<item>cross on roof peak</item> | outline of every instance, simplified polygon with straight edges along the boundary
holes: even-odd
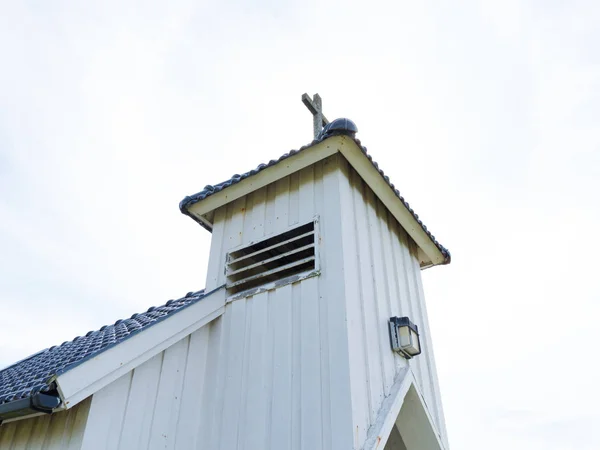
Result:
[[[323,115],[322,106],[322,100],[318,93],[314,95],[312,99],[306,92],[302,96],[302,101],[309,110],[313,115],[313,125],[314,137],[316,140],[323,127],[329,123],[328,119]]]

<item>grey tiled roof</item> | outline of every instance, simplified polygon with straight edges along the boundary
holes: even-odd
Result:
[[[199,202],[212,195],[258,173],[267,168],[273,166],[286,159],[298,153],[319,143],[325,139],[314,140],[309,144],[299,148],[298,150],[292,150],[286,153],[276,160],[272,160],[265,164],[261,164],[256,168],[248,172],[241,174],[235,174],[229,179],[215,185],[206,185],[203,190],[191,196],[187,196],[180,202],[179,206],[182,213],[191,217],[195,220],[197,219],[189,213],[188,208],[194,204]],[[366,147],[362,145],[359,139],[351,137],[376,169],[379,173],[384,181],[389,185],[399,199],[413,216],[431,240],[440,251],[444,257],[444,264],[449,264],[451,259],[450,252],[442,245],[437,241],[435,237],[428,229],[388,177],[368,153]],[[203,222],[199,222],[202,226],[206,228]]]
[[[56,389],[52,382],[54,377],[73,368],[94,356],[116,345],[200,300],[204,297],[204,290],[196,292],[190,292],[184,297],[177,300],[169,300],[165,305],[150,308],[145,312],[138,314],[133,314],[129,319],[117,320],[114,324],[104,326],[96,331],[91,331],[84,335],[37,353],[0,371],[0,404],[26,398],[41,392],[47,392]]]

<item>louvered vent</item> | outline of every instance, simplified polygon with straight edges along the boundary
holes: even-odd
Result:
[[[227,287],[230,293],[234,294],[263,286],[269,288],[280,282],[293,281],[298,278],[299,274],[313,274],[316,270],[315,222],[311,222],[273,237],[252,244],[228,254],[226,267]]]

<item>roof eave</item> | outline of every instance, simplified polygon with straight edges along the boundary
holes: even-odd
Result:
[[[348,139],[347,145],[342,146],[340,151],[349,163],[387,208],[415,242],[419,250],[419,262],[422,269],[438,265],[450,264],[450,253],[446,250],[442,251],[433,239],[425,230],[423,225],[409,205],[401,200],[399,192],[388,181],[366,153],[366,149],[362,147],[353,139]]]
[[[450,253],[435,241],[414,212],[402,198],[399,193],[379,169],[357,140],[343,135],[337,135],[318,142],[316,141],[292,155],[284,155],[279,162],[271,161],[270,166],[252,175],[236,181],[214,193],[200,198],[193,196],[184,198],[180,204],[181,213],[189,216],[207,230],[212,231],[214,211],[218,208],[263,187],[326,158],[336,153],[340,152],[389,210],[416,243],[418,248],[419,264],[422,269],[450,263]]]
[[[50,414],[59,407],[61,403],[61,399],[58,395],[54,395],[45,393],[37,393],[35,395],[6,403],[0,404],[0,423],[8,421],[17,420],[36,414],[41,413]]]
[[[63,405],[65,409],[71,408],[83,400],[164,350],[176,342],[212,321],[223,314],[226,296],[224,286],[220,286],[205,294],[201,300],[187,306],[157,322],[152,326],[113,346],[76,365],[56,375],[56,385],[57,391],[63,400]],[[183,310],[187,313],[180,314]]]
[[[243,179],[204,198],[199,200],[193,197],[186,197],[180,204],[181,212],[191,217],[207,230],[212,231],[212,213],[218,208],[300,170],[326,158],[338,152],[342,144],[343,136],[336,136],[309,146],[294,154],[281,159],[281,161],[253,175]]]

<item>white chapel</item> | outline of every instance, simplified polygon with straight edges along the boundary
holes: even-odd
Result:
[[[34,354],[0,371],[0,449],[56,449],[351,450],[448,450],[448,443],[420,271],[450,262],[450,254],[434,237],[356,137],[357,127],[349,118],[328,122],[322,114],[319,96],[302,98],[315,117],[315,139],[308,145],[219,184],[206,186],[201,192],[184,198],[179,209],[212,235],[205,288]]]

